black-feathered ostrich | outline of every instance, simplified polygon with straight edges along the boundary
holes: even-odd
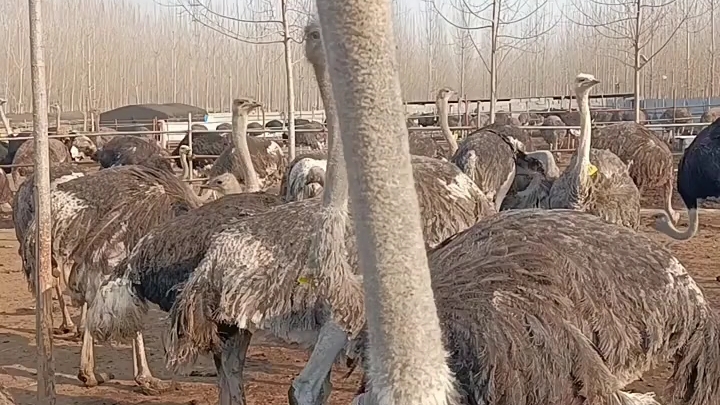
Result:
[[[655,229],[677,240],[689,240],[697,234],[699,226],[698,213],[698,200],[710,197],[720,197],[720,172],[717,167],[720,160],[720,119],[718,119],[709,126],[703,129],[686,149],[678,165],[677,178],[677,189],[687,209],[688,217],[688,227],[683,232],[674,226],[670,217],[663,212],[656,220]]]
[[[231,143],[230,137],[222,133],[208,132],[201,132],[197,133],[193,133],[193,141],[191,153],[195,155],[220,155]],[[198,158],[193,160],[193,168],[199,171],[209,170],[214,162],[214,158]],[[186,135],[172,153],[173,156],[180,156],[182,146],[189,146],[189,136]]]
[[[83,307],[83,315],[103,281],[108,278],[117,264],[122,261],[138,241],[153,228],[200,205],[199,200],[184,183],[169,172],[137,165],[108,168],[64,182],[55,184],[52,193],[52,255],[53,261],[68,287],[74,301]],[[107,375],[94,373],[93,338],[90,333],[83,333],[80,370],[77,377],[87,386],[93,386],[107,380]],[[142,334],[138,332],[133,342],[136,380],[140,385],[154,386],[156,380],[150,374],[145,356]],[[23,243],[23,265],[29,282],[34,281],[35,223],[33,218],[26,230]],[[81,328],[85,321],[81,315]]]
[[[102,168],[125,165],[141,165],[171,172],[173,170],[169,154],[153,140],[143,137],[128,135],[120,135],[114,137],[97,150],[97,159]]]
[[[369,337],[367,370],[369,381],[368,403],[434,404],[657,404],[652,394],[629,393],[621,390],[660,362],[674,359],[668,398],[671,403],[698,405],[720,404],[720,319],[687,271],[670,252],[633,230],[606,222],[590,214],[566,210],[524,210],[505,212],[488,218],[451,238],[423,256],[418,207],[411,198],[398,203],[396,195],[406,195],[412,181],[403,137],[388,139],[386,134],[402,130],[401,96],[399,81],[395,69],[390,8],[385,0],[335,2],[318,0],[318,8],[329,43],[339,44],[328,59],[343,126],[343,141],[348,158],[359,253],[364,276]],[[343,275],[336,269],[320,268],[318,286]],[[389,182],[386,173],[398,173]],[[382,123],[381,129],[366,122]],[[346,319],[349,328],[355,319]]]
[[[176,301],[171,316],[174,320],[169,349],[169,363],[176,366],[192,360],[200,353],[208,351],[214,354],[220,380],[220,399],[222,404],[235,404],[243,402],[242,367],[251,332],[258,328],[267,329],[283,339],[313,346],[315,335],[324,321],[326,299],[319,300],[311,287],[296,282],[303,268],[309,266],[340,267],[347,270],[346,276],[356,278],[346,261],[345,240],[346,192],[345,173],[341,147],[337,140],[338,126],[322,57],[320,34],[316,26],[311,24],[306,30],[306,47],[309,60],[314,64],[328,118],[330,155],[323,198],[287,203],[227,224],[214,232],[207,249]],[[462,175],[455,167],[454,177],[426,177],[426,184],[418,190],[426,208],[424,229],[429,243],[437,243],[449,235],[469,226],[492,210],[478,189],[468,180],[469,188],[463,189],[454,182],[456,175]],[[146,301],[127,292],[120,298],[105,301],[124,302],[114,308],[107,307],[90,317],[90,323],[104,337],[129,338],[142,326],[142,315],[146,310]],[[328,300],[336,305],[342,305],[348,313],[360,311],[361,302],[344,302],[342,292]],[[321,369],[323,382],[330,373]],[[208,307],[196,300],[206,300]],[[446,193],[438,198],[441,189]],[[431,162],[441,162],[426,157]]]

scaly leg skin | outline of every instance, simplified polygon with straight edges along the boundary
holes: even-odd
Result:
[[[330,373],[337,355],[343,351],[348,339],[347,334],[337,325],[331,321],[327,321],[320,330],[317,342],[309,359],[302,371],[293,381],[289,390],[288,397],[290,405],[323,405],[326,401],[332,388],[330,381]]]
[[[136,336],[133,341],[133,353],[135,382],[142,387],[145,393],[149,395],[157,395],[170,389],[172,385],[154,377],[152,375],[148,365],[146,356],[143,337],[141,332],[136,332]]]
[[[73,322],[66,302],[64,297],[61,283],[58,278],[53,278],[53,282],[57,296],[62,315],[62,322],[60,326],[55,330],[55,334],[66,334],[72,332],[76,327]]]
[[[81,351],[81,360],[80,369],[78,373],[78,379],[87,387],[94,387],[107,381],[115,377],[112,374],[108,375],[104,373],[95,374],[94,369],[94,341],[91,333],[84,333]]]
[[[679,219],[679,214],[673,209],[672,204],[672,198],[673,182],[669,180],[664,187],[665,199],[665,210],[668,214],[673,223],[677,223]]]
[[[223,347],[220,356],[214,356],[215,363],[218,370],[219,380],[219,405],[245,405],[246,401],[243,383],[243,372],[247,351],[252,335],[248,330],[240,330],[238,331],[233,331],[224,341]]]

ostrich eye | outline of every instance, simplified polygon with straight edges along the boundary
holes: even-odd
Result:
[[[318,32],[312,32],[310,35],[311,39],[316,40],[317,40],[321,37],[320,36]]]

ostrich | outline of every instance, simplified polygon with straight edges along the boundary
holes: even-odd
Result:
[[[13,221],[16,239],[19,243],[18,255],[23,258],[25,236],[35,214],[34,185],[34,174],[32,174],[19,187],[13,199]],[[76,178],[84,176],[87,171],[85,168],[71,163],[60,163],[50,165],[50,184],[51,190],[55,189],[57,184],[63,183]],[[62,321],[56,331],[63,334],[72,332],[75,327],[63,295],[57,263],[53,263],[53,280],[54,286],[62,316]],[[25,275],[30,274],[30,269],[24,267]],[[78,337],[81,333],[79,327],[77,331]]]
[[[626,111],[613,111],[611,121],[612,122],[635,121],[635,115],[634,111],[630,111],[624,110]],[[648,117],[646,112],[640,109],[639,123],[644,123],[648,122]]]
[[[13,209],[10,204],[12,200],[12,191],[7,177],[5,173],[0,171],[0,212],[7,213],[5,212],[9,212]]]
[[[21,144],[14,155],[12,162],[13,165],[30,165],[23,167],[12,167],[12,179],[15,187],[19,187],[27,176],[28,176],[35,170],[33,165],[35,152],[34,147],[34,141],[28,140]],[[61,141],[57,139],[49,139],[49,160],[51,164],[67,162],[72,160],[71,154],[65,144]]]
[[[168,153],[153,140],[141,137],[130,135],[120,135],[114,137],[106,143],[97,152],[97,158],[102,168],[125,165],[141,165],[170,172],[173,171]]]
[[[87,303],[92,303],[101,284],[112,272],[115,265],[123,259],[140,239],[154,227],[199,206],[199,202],[192,192],[176,177],[166,171],[138,165],[131,165],[110,168],[92,173],[55,185],[52,191],[53,239],[52,257],[58,272],[62,276],[75,303],[83,307],[83,315],[87,313]],[[78,378],[86,386],[94,386],[108,379],[107,375],[94,373],[93,336],[89,333],[82,333],[83,340]],[[142,335],[139,331],[134,338],[136,382],[142,386],[154,387],[156,381],[148,371]],[[34,281],[35,223],[34,218],[27,228],[22,246],[23,265],[29,284]],[[81,317],[81,328],[85,323],[85,316]]]
[[[693,119],[692,115],[687,108],[681,107],[683,108],[670,108],[664,111],[660,118],[663,122],[676,123],[692,123]],[[692,129],[692,127],[669,127],[668,130],[677,134],[684,134],[689,133]]]
[[[655,229],[677,240],[688,240],[695,236],[699,228],[698,213],[698,200],[710,197],[720,197],[720,180],[716,163],[720,157],[720,118],[713,123],[702,130],[695,138],[685,151],[678,165],[677,180],[677,189],[687,209],[688,215],[688,227],[684,232],[678,229],[672,224],[672,220],[665,212],[656,219]]]
[[[502,202],[511,186],[516,173],[515,160],[520,144],[516,139],[506,135],[507,131],[512,131],[512,127],[493,124],[472,133],[460,143],[458,150],[450,160],[475,182],[488,199],[494,202],[495,209],[499,211],[502,206]]]
[[[627,166],[614,154],[607,150],[591,149],[591,127],[589,107],[589,90],[600,81],[590,74],[579,74],[575,80],[575,90],[581,112],[581,132],[577,150],[568,167],[553,184],[550,193],[550,209],[566,208],[590,212],[610,222],[638,229],[640,219],[640,194],[628,172]]]
[[[4,386],[0,385],[0,405],[15,405],[14,399],[13,399],[12,395],[8,392]]]
[[[323,27],[339,55],[329,57],[335,93],[346,97],[338,102],[343,124],[344,146],[352,166],[351,194],[358,216],[354,217],[367,297],[369,394],[356,402],[411,404],[574,404],[585,403],[622,404],[657,404],[652,394],[629,393],[621,390],[656,364],[675,358],[668,392],[671,403],[717,405],[720,401],[716,395],[720,384],[720,319],[687,271],[674,256],[647,237],[583,212],[563,210],[525,210],[505,212],[488,218],[444,242],[424,256],[418,248],[421,232],[407,211],[418,213],[411,201],[396,202],[399,195],[411,195],[399,185],[410,182],[409,169],[389,182],[386,173],[396,173],[406,149],[402,144],[389,146],[386,134],[401,128],[400,94],[393,54],[390,8],[383,0],[370,1],[317,2]],[[393,71],[394,81],[381,76]],[[334,279],[338,273],[321,274]],[[382,123],[380,128],[365,122]]]
[[[608,126],[596,129],[592,135],[592,146],[596,149],[607,149],[619,157],[623,162],[629,166],[629,173],[642,195],[642,190],[648,188],[663,187],[665,196],[664,207],[665,212],[676,222],[679,216],[672,208],[673,185],[675,177],[673,156],[667,144],[661,140],[651,131],[640,124],[628,122]]]
[[[544,129],[539,131],[542,137],[548,144],[550,150],[555,150],[559,149],[559,144],[562,139],[567,135],[567,131],[563,129]],[[564,126],[566,125],[561,118],[556,115],[548,115],[543,121],[541,125],[544,126]]]
[[[219,156],[230,144],[230,138],[218,132],[201,132],[199,133],[193,133],[193,143],[191,153],[198,155],[212,155]],[[198,159],[193,159],[193,168],[200,170],[209,170],[214,161],[214,158],[200,158]],[[181,156],[180,149],[184,146],[189,146],[189,136],[186,134],[177,147],[172,151],[172,156]]]
[[[435,131],[414,131],[409,133],[409,146],[411,154],[439,158],[446,158],[453,155],[457,149],[458,145],[455,136],[451,131],[448,117],[449,111],[448,101],[453,96],[454,91],[448,88],[440,88],[436,95],[436,108],[438,116],[437,122],[444,138],[450,147],[447,151],[436,142],[432,137]]]
[[[228,224],[213,234],[206,251],[176,300],[171,315],[172,322],[169,364],[176,366],[191,360],[201,352],[210,351],[214,353],[220,379],[221,404],[239,403],[243,399],[242,372],[245,351],[253,330],[257,328],[268,329],[285,340],[311,344],[324,318],[326,299],[320,300],[308,285],[298,284],[298,277],[306,266],[342,268],[345,276],[356,279],[345,262],[343,242],[346,190],[343,186],[344,169],[336,116],[325,71],[319,30],[315,24],[306,27],[306,54],[314,65],[328,119],[330,155],[323,198],[288,203]],[[450,179],[433,177],[418,191],[428,210],[424,214],[424,231],[430,233],[426,240],[438,243],[449,235],[466,228],[488,213],[490,208],[484,197],[468,178],[465,190],[455,177],[461,174],[458,169]],[[121,301],[126,303],[121,310],[114,310],[106,305],[88,318],[101,336],[127,339],[142,326],[141,316],[147,308],[144,300],[128,292],[123,295],[127,300],[105,299],[109,303]],[[342,294],[328,298],[331,304],[341,306],[348,314],[360,311],[361,302],[344,302]],[[203,299],[214,308],[211,313],[191,311],[201,303],[197,299]],[[444,202],[428,192],[438,188],[448,194]],[[223,284],[218,277],[225,273],[238,282]],[[294,386],[301,395],[310,387]],[[429,165],[443,163],[424,156]],[[240,318],[245,312],[254,314],[244,321]],[[115,322],[119,327],[103,326],[104,322]],[[335,280],[340,285],[345,285],[342,277]],[[328,369],[323,371],[322,381],[329,374]],[[265,253],[255,257],[256,248]],[[444,212],[428,211],[440,207]],[[225,299],[230,299],[239,305],[233,305]],[[237,246],[228,251],[227,246]]]
[[[326,159],[327,153],[317,151],[299,155],[289,164],[281,182],[280,190],[280,194],[286,202],[297,201],[310,198],[321,195],[325,185],[326,165]]]
[[[248,192],[254,192],[271,187],[280,181],[286,166],[286,159],[279,145],[273,141],[261,138],[247,136],[247,130],[248,114],[262,105],[253,101],[245,100],[241,104],[233,105],[233,108],[241,108],[240,113],[232,116],[240,122],[232,124],[233,130],[230,137],[230,146],[226,147],[207,172],[209,177],[213,177],[223,173],[230,172],[245,186]],[[247,166],[240,163],[244,159],[251,159],[254,170],[250,173],[246,173]]]
[[[458,144],[454,134],[451,132],[448,120],[449,108],[448,101],[455,93],[454,91],[448,88],[441,88],[438,92],[436,98],[436,105],[438,113],[438,122],[442,133],[449,146],[448,156],[453,156],[456,152],[458,148]]]
[[[714,107],[716,108],[711,108],[704,112],[702,116],[701,117],[701,122],[706,123],[711,123],[720,118],[720,107]]]

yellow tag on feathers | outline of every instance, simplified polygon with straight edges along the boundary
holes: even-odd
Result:
[[[301,276],[302,277],[298,277],[297,282],[302,285],[308,285],[311,283],[311,279],[307,277]]]
[[[598,171],[598,169],[595,165],[591,164],[589,164],[588,169],[588,175],[591,176],[595,175]]]

